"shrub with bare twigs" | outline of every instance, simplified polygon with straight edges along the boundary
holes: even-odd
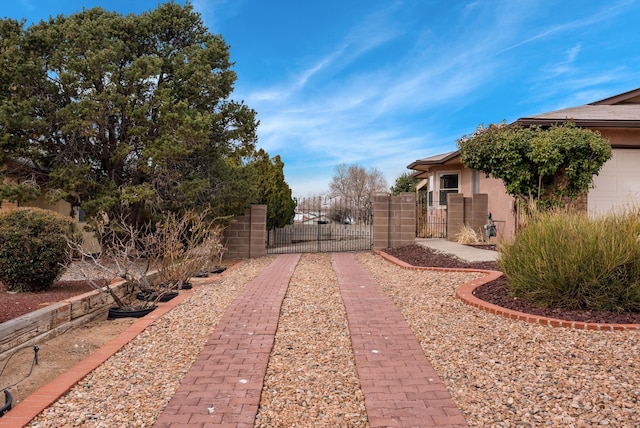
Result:
[[[160,279],[163,283],[172,288],[181,288],[192,277],[211,266],[212,260],[222,256],[224,249],[222,242],[222,228],[213,224],[207,217],[207,212],[198,213],[191,211],[187,211],[181,214],[168,213],[156,226],[156,230],[154,236],[156,248],[154,253],[158,254]]]
[[[207,212],[197,213],[190,210],[180,214],[167,213],[157,222],[153,228],[146,226],[137,227],[123,220],[113,221],[103,219],[95,223],[94,227],[101,243],[101,250],[99,254],[93,254],[87,251],[78,243],[70,243],[73,249],[81,258],[81,271],[86,280],[96,289],[110,293],[119,308],[123,309],[131,306],[134,310],[156,303],[166,295],[182,288],[193,276],[211,266],[212,260],[221,258],[224,250],[222,243],[222,228],[213,224],[207,217]],[[141,294],[145,301],[135,305],[129,305],[116,295],[109,284],[118,279],[125,279]],[[153,270],[157,270],[158,278],[152,281],[150,277]]]

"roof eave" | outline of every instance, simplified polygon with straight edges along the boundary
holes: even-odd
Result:
[[[590,103],[590,105],[613,105],[617,104],[622,103],[630,99],[640,96],[640,87],[632,90],[619,94],[600,100]]]
[[[409,176],[414,179],[424,179],[428,178],[428,175],[429,171],[416,171]]]
[[[418,166],[422,166],[426,164],[417,160],[407,166],[406,168],[412,170],[416,170],[417,165]]]
[[[576,119],[566,118],[562,119],[558,118],[537,118],[533,117],[531,118],[520,118],[514,123],[524,126],[531,126],[535,125],[544,126],[550,126],[561,123],[572,122],[581,127],[594,128],[640,128],[640,120],[615,120],[613,121],[609,120],[587,119]]]
[[[435,160],[428,160],[424,159],[415,161],[408,165],[406,169],[425,171],[417,168],[417,167],[421,167],[438,165],[442,165],[455,158],[459,156],[461,151],[457,150],[450,153],[446,156],[442,158]]]

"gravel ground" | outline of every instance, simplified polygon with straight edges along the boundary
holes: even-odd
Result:
[[[461,283],[440,273],[403,270],[389,263],[382,263],[375,255],[360,253],[358,258],[371,272],[401,310],[419,340],[424,351],[471,426],[482,427],[591,427],[595,426],[636,427],[640,425],[640,386],[639,337],[637,332],[600,332],[547,327],[510,320],[467,306],[453,296],[454,288]]]
[[[162,317],[79,383],[31,423],[32,427],[125,427],[148,427],[152,425],[175,392],[181,379],[195,360],[228,306],[240,293],[248,282],[269,265],[273,258],[266,257],[246,261],[223,278],[196,291],[192,297]]]
[[[640,419],[640,373],[638,332],[599,332],[544,327],[498,317],[463,304],[452,295],[456,287],[479,275],[472,273],[410,271],[399,268],[370,253],[359,253],[357,257],[370,271],[400,308],[433,365],[472,427],[514,427],[543,426],[584,427],[598,426],[635,427]],[[280,322],[265,381],[257,426],[365,426],[365,412],[351,353],[344,309],[327,255],[303,255],[294,276],[282,309]],[[31,426],[38,427],[148,427],[157,418],[216,325],[224,310],[248,282],[270,263],[271,257],[247,261],[222,280],[196,292],[192,298],[167,314],[84,380],[38,418]]]
[[[346,315],[336,276],[332,269],[330,253],[304,255],[296,268],[282,306],[276,338],[267,369],[256,426],[261,427],[308,427],[312,426],[351,427],[368,427],[363,393],[360,388],[352,351]]]

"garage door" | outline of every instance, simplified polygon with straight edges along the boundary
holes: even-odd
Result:
[[[605,213],[609,211],[613,208],[619,208],[633,204],[640,205],[640,149],[613,149],[613,157],[603,167],[598,176],[594,177],[594,183],[595,187],[589,191],[588,198],[588,208],[590,213]]]

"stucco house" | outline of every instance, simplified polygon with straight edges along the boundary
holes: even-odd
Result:
[[[91,253],[96,253],[100,251],[100,245],[94,233],[85,230],[86,222],[82,210],[78,207],[73,207],[67,202],[63,200],[59,200],[55,202],[49,202],[43,194],[36,199],[28,202],[18,203],[5,200],[0,200],[0,211],[6,211],[21,207],[33,207],[51,210],[63,215],[74,218],[78,224],[79,228],[83,235],[83,246],[85,250]],[[23,159],[7,159],[0,168],[2,171],[4,180],[12,180],[15,182],[33,181],[36,185],[41,185],[48,178],[48,172],[40,168],[31,161]]]
[[[586,210],[593,215],[640,202],[640,88],[585,105],[520,118],[514,122],[524,126],[544,126],[571,121],[579,126],[598,131],[612,146],[613,156],[603,167],[598,175],[594,177],[594,186],[589,191],[583,203]],[[459,193],[465,195],[465,200],[472,201],[475,195],[487,194],[486,208],[496,222],[499,237],[508,238],[514,235],[516,228],[516,212],[513,198],[507,194],[501,181],[463,166],[459,150],[413,161],[407,168],[415,171],[413,177],[422,179],[418,186],[419,206],[423,213],[422,221],[428,222],[430,218],[446,218],[448,208],[446,199],[447,193]],[[418,224],[418,236],[426,228]],[[448,239],[455,239],[449,226]]]

